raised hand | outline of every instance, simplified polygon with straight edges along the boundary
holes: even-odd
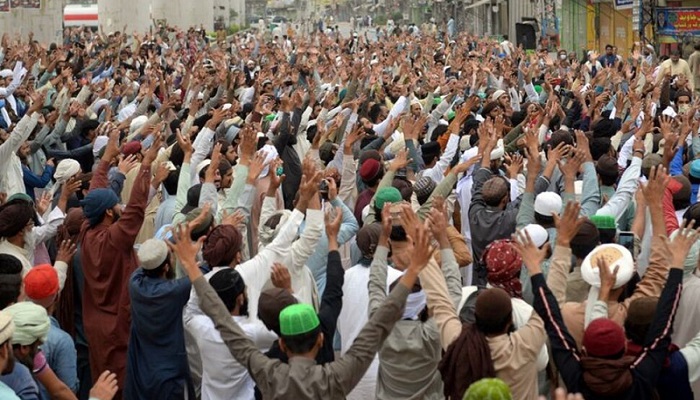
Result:
[[[158,153],[163,143],[162,135],[159,131],[154,134],[154,139],[151,145],[143,158],[142,165],[149,166],[151,165],[153,161],[157,158]]]
[[[286,290],[290,293],[294,293],[293,292],[290,273],[287,268],[281,263],[275,262],[271,269],[271,281],[273,285],[278,288]]]
[[[458,174],[466,172],[472,166],[480,163],[482,159],[483,154],[477,154],[477,155],[464,162],[461,163],[455,166],[452,170],[455,174]]]
[[[119,156],[118,168],[119,172],[125,175],[132,170],[138,166],[138,161],[135,154],[133,154],[125,157],[122,155]]]
[[[700,237],[700,230],[695,230],[688,227],[695,226],[695,220],[687,221],[684,219],[678,230],[678,234],[670,241],[666,235],[662,236],[662,238],[666,243],[669,250],[671,265],[672,268],[683,269],[684,263],[690,249]]]
[[[70,265],[71,261],[77,250],[76,244],[70,240],[63,240],[60,245],[57,254],[56,258],[56,262],[62,261]]]
[[[609,266],[606,260],[602,257],[598,257],[596,260],[596,264],[598,267],[600,279],[600,285],[599,300],[604,301],[608,301],[608,296],[611,291],[614,287],[616,282],[617,274],[619,270],[619,264],[611,271]]]
[[[266,161],[267,153],[262,151],[256,153],[250,163],[247,178],[247,183],[251,185],[255,183],[258,178],[267,165],[265,161]],[[268,174],[276,175],[276,170],[269,169]]]
[[[216,143],[213,148],[211,157],[211,161],[205,173],[205,182],[214,183],[216,179],[216,176],[219,172],[219,167],[222,156],[221,153],[222,143]]]
[[[176,129],[176,136],[177,142],[179,146],[187,158],[188,154],[190,157],[193,153],[193,146],[190,137],[187,133],[183,134],[180,129]]]
[[[566,204],[564,211],[561,216],[553,213],[554,222],[557,229],[557,245],[568,247],[571,241],[576,235],[584,222],[585,218],[579,216],[581,207],[579,203],[571,201]]]
[[[548,250],[548,245],[541,249],[540,249],[535,245],[527,231],[520,230],[515,234],[513,236],[513,246],[520,255],[523,262],[531,276],[541,273],[541,264],[545,258]]]
[[[118,129],[112,129],[109,133],[109,139],[104,151],[102,159],[104,161],[111,162],[114,158],[118,156],[120,152],[119,147],[120,133]]]
[[[506,155],[505,159],[507,167],[506,166],[507,176],[511,179],[517,179],[518,174],[519,174],[523,167],[523,158],[520,154],[514,153],[509,155]]]
[[[172,241],[165,241],[171,251],[180,261],[187,272],[189,277],[192,281],[202,276],[202,274],[198,267],[196,257],[201,248],[206,237],[204,236],[200,237],[198,241],[194,242],[191,239],[191,234],[192,228],[187,224],[180,224],[172,233]]]
[[[44,191],[38,201],[36,202],[35,207],[36,210],[38,214],[43,215],[51,204],[52,200],[51,193],[48,191]]]
[[[342,211],[340,207],[328,207],[324,214],[325,225],[325,229],[329,242],[329,246],[331,250],[336,249],[337,251],[338,243],[338,234],[341,226],[342,220]],[[330,246],[331,243],[334,246]]]
[[[412,160],[408,157],[408,152],[405,148],[398,151],[394,159],[390,162],[389,166],[389,170],[396,172],[401,169],[406,167]]]
[[[641,189],[648,205],[660,208],[662,204],[665,190],[670,180],[665,167],[659,165],[650,169],[649,178],[646,184],[641,184]]]

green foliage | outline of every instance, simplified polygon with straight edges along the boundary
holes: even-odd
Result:
[[[373,18],[373,24],[378,26],[382,26],[387,24],[387,19],[386,15],[382,14],[380,14]]]

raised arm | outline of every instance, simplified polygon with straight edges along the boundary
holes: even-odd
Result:
[[[342,299],[343,293],[342,289],[344,281],[344,272],[339,251],[339,244],[338,237],[341,224],[341,215],[336,207],[336,216],[332,218],[329,210],[325,215],[326,234],[328,238],[328,255],[326,273],[326,286],[321,299],[321,303],[319,311],[319,318],[325,322],[325,326],[332,332],[336,330],[337,320],[342,308]]]
[[[111,240],[118,246],[130,249],[132,246],[143,224],[151,180],[151,165],[157,156],[158,151],[162,144],[162,140],[160,134],[156,134],[156,139],[145,155],[135,180],[130,199],[119,220],[112,224],[109,228]]]
[[[537,313],[544,322],[545,328],[551,344],[554,360],[566,385],[571,391],[578,391],[582,370],[580,363],[580,357],[574,340],[564,323],[558,303],[546,284],[540,266],[545,256],[545,251],[537,248],[527,234],[519,231],[514,242],[515,249],[520,253],[524,263],[531,277],[534,297],[534,307]]]

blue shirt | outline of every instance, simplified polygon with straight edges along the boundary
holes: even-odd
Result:
[[[0,375],[0,382],[6,385],[15,392],[15,394],[23,400],[38,400],[40,399],[38,386],[28,368],[16,360],[14,368],[10,374],[4,375]]]
[[[139,268],[132,274],[129,284],[129,292],[131,300],[131,331],[127,353],[127,374],[124,386],[124,398],[136,400],[183,398],[187,389],[192,387],[184,341],[184,331],[182,315],[183,308],[189,299],[191,284],[187,278],[172,280],[161,278],[152,278],[145,275],[143,268]]]
[[[307,260],[306,265],[312,273],[317,285],[319,295],[323,294],[326,284],[326,271],[328,256],[328,239],[324,230],[316,246],[314,253]],[[354,237],[359,229],[358,223],[352,211],[340,200],[337,198],[330,202],[334,207],[340,207],[342,211],[342,220],[338,235],[338,244],[342,245]],[[304,224],[299,228],[303,231]]]
[[[70,335],[61,329],[57,321],[54,317],[50,317],[51,324],[46,341],[42,344],[41,348],[49,365],[59,379],[69,387],[74,393],[77,392],[79,385],[77,374],[77,352],[73,341]],[[51,398],[46,390],[41,383],[37,383],[40,389],[42,399],[47,400]]]

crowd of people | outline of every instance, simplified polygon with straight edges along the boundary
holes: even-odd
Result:
[[[567,398],[604,399],[700,399],[700,278],[696,272],[700,258],[700,101],[700,44],[687,63],[678,52],[659,58],[651,44],[636,44],[633,49],[605,48],[605,52],[525,51],[511,43],[459,33],[396,27],[373,39],[364,34],[317,30],[311,34],[250,32],[210,40],[203,30],[161,26],[147,34],[67,28],[62,43],[41,44],[31,37],[1,36],[0,70],[0,399],[43,399],[512,399]]]

